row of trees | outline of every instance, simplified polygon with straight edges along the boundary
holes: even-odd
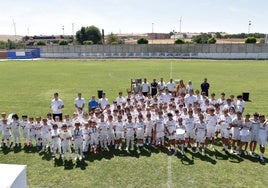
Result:
[[[70,42],[72,42],[83,45],[100,44],[114,44],[114,45],[119,44],[124,44],[124,39],[119,38],[117,35],[112,33],[106,37],[106,39],[104,42],[104,34],[101,34],[100,29],[95,26],[90,26],[88,27],[81,27],[76,33],[75,39]],[[245,43],[257,43],[257,39],[259,39],[259,43],[265,43],[264,39],[265,35],[260,33],[247,34],[243,33],[239,34],[222,35],[222,34],[218,32],[213,34],[207,33],[202,33],[199,35],[192,37],[191,41],[186,41],[183,39],[178,39],[174,41],[174,44],[196,43],[199,44],[215,44],[217,41],[217,39],[231,39],[236,38],[245,39]],[[10,40],[6,41],[0,41],[0,49],[9,49],[24,48],[26,44],[27,40],[16,42]],[[53,43],[60,45],[68,45],[70,41],[64,39],[58,41],[54,40]],[[46,41],[42,40],[37,41],[28,43],[28,45],[46,45]],[[147,44],[149,43],[148,39],[144,38],[137,39],[137,44]],[[172,31],[169,35],[173,35]]]

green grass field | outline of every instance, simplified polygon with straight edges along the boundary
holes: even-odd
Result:
[[[268,115],[268,97],[266,93],[268,89],[268,61],[229,61],[207,60],[41,60],[39,61],[8,61],[0,62],[0,85],[1,89],[0,96],[0,110],[9,113],[16,112],[20,115],[25,112],[28,116],[45,115],[50,111],[49,106],[54,92],[58,92],[65,105],[64,113],[72,114],[74,110],[73,102],[78,92],[82,92],[84,98],[88,100],[93,95],[97,95],[97,90],[102,89],[106,92],[110,102],[116,98],[119,91],[125,92],[130,86],[130,78],[148,78],[150,83],[154,77],[158,80],[162,77],[167,82],[171,76],[175,80],[182,79],[186,82],[191,79],[196,90],[200,88],[200,84],[206,76],[211,86],[210,93],[215,92],[218,99],[221,92],[225,92],[227,96],[231,94],[237,95],[247,90],[250,94],[250,102],[246,102],[246,112],[252,113],[256,111]],[[209,151],[206,157],[188,152],[185,157],[179,156],[169,156],[165,150],[145,150],[140,154],[133,152],[128,153],[124,151],[120,152],[114,151],[106,152],[95,155],[89,155],[84,162],[75,163],[58,160],[53,161],[49,155],[40,156],[33,150],[0,150],[0,163],[15,164],[27,164],[28,187],[266,187],[268,183],[267,174],[268,169],[267,164],[260,164],[257,158],[228,155],[221,151],[221,147],[217,147],[216,153]]]

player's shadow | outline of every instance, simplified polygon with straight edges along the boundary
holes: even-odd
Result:
[[[216,165],[217,161],[212,158],[208,155],[203,155],[199,152],[197,153],[192,153],[192,157],[193,161],[195,158],[199,158],[200,160],[208,162],[214,165]]]
[[[64,170],[72,170],[73,169],[75,165],[71,159],[69,160],[64,160]]]
[[[49,152],[44,152],[39,154],[40,155],[42,155],[42,160],[50,161],[52,158],[51,153]]]
[[[5,155],[9,154],[12,150],[10,150],[12,149],[5,146],[3,147],[2,148],[2,153]]]
[[[181,155],[180,152],[177,156],[177,158],[180,158],[181,162],[181,164],[186,165],[194,165],[194,160],[192,156],[191,160],[185,153],[185,155]]]
[[[63,164],[63,160],[60,156],[59,158],[55,158],[54,161],[54,167],[59,167],[63,166],[64,162]]]
[[[245,160],[238,155],[232,154],[228,154],[229,161],[232,163],[241,163],[241,162]]]
[[[77,160],[76,163],[75,168],[80,168],[81,170],[85,170],[88,165],[85,161],[86,160]]]
[[[249,155],[243,155],[242,153],[241,158],[248,160],[252,162],[258,163],[259,161],[259,159],[260,158]]]
[[[96,160],[100,161],[100,160],[104,159],[109,160],[113,158],[114,156],[114,154],[112,150],[107,151],[103,151],[97,150],[97,153],[94,154],[93,152],[88,152],[85,156],[85,160],[87,160],[91,162],[95,161]]]
[[[23,149],[25,153],[36,153],[37,151],[35,147],[31,146],[24,146]]]
[[[217,150],[215,150],[214,153],[215,158],[218,160],[228,160],[229,159],[228,154],[229,153],[222,151],[225,153],[222,153]]]
[[[21,152],[22,149],[21,146],[17,146],[13,148],[14,153],[18,153]]]

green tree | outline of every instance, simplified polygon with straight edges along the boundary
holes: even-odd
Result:
[[[192,38],[192,42],[200,44],[204,44],[208,43],[208,39],[213,37],[210,35],[212,34],[202,33],[199,35],[195,36]]]
[[[79,44],[83,44],[84,41],[88,41],[90,40],[95,44],[99,44],[103,43],[100,41],[102,41],[100,29],[95,26],[90,26],[88,27],[81,27],[81,29],[80,30],[76,32],[76,40],[77,40]]]
[[[7,49],[8,45],[9,44],[5,41],[0,41],[0,49]]]
[[[185,41],[182,39],[176,39],[174,42],[174,44],[185,44]]]
[[[257,41],[255,37],[247,37],[245,41],[245,43],[256,43]]]
[[[137,44],[148,44],[148,39],[144,38],[141,38],[137,40]]]
[[[68,41],[66,40],[60,40],[59,43],[59,45],[68,45]]]
[[[211,39],[210,37],[207,41],[208,44],[215,44],[217,40],[213,37]]]
[[[44,41],[38,41],[37,40],[36,45],[43,46],[47,45],[46,44],[46,42]]]
[[[115,44],[119,44],[119,37],[116,35],[112,33],[111,34],[107,36],[106,44],[113,44],[111,43]]]
[[[92,45],[93,43],[93,41],[89,40],[91,41],[85,41],[84,40],[83,45]]]

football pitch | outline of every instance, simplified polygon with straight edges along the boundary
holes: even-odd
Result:
[[[0,62],[0,112],[7,112],[7,114],[15,112],[20,116],[24,114],[33,117],[39,115],[43,117],[50,111],[49,105],[53,97],[53,93],[58,92],[65,105],[63,112],[71,115],[74,111],[74,100],[80,91],[87,102],[101,88],[105,93],[111,104],[116,98],[121,90],[126,96],[126,89],[130,88],[131,79],[146,77],[150,83],[155,77],[158,82],[162,76],[167,83],[171,77],[175,80],[182,79],[187,84],[188,80],[192,80],[194,89],[200,89],[200,85],[204,78],[208,78],[210,85],[210,93],[215,92],[216,98],[220,98],[220,93],[225,92],[227,97],[232,94],[236,96],[245,91],[249,92],[250,101],[246,102],[246,113],[260,112],[268,116],[268,70],[268,61],[198,60],[158,60],[154,59],[146,60],[129,59],[121,60],[59,60],[17,61],[6,61]],[[63,161],[59,159],[53,160],[49,154],[40,155],[33,149],[0,149],[0,163],[15,164],[27,164],[28,187],[266,187],[268,183],[267,174],[268,170],[267,163],[261,164],[258,159],[248,156],[239,156],[227,154],[221,151],[221,142],[219,141],[215,152],[208,150],[207,157],[187,151],[185,156],[172,156],[164,149],[152,149],[146,148],[140,153],[133,151],[128,152],[112,150],[95,154],[89,154],[82,162]],[[268,157],[268,152],[264,155]]]

